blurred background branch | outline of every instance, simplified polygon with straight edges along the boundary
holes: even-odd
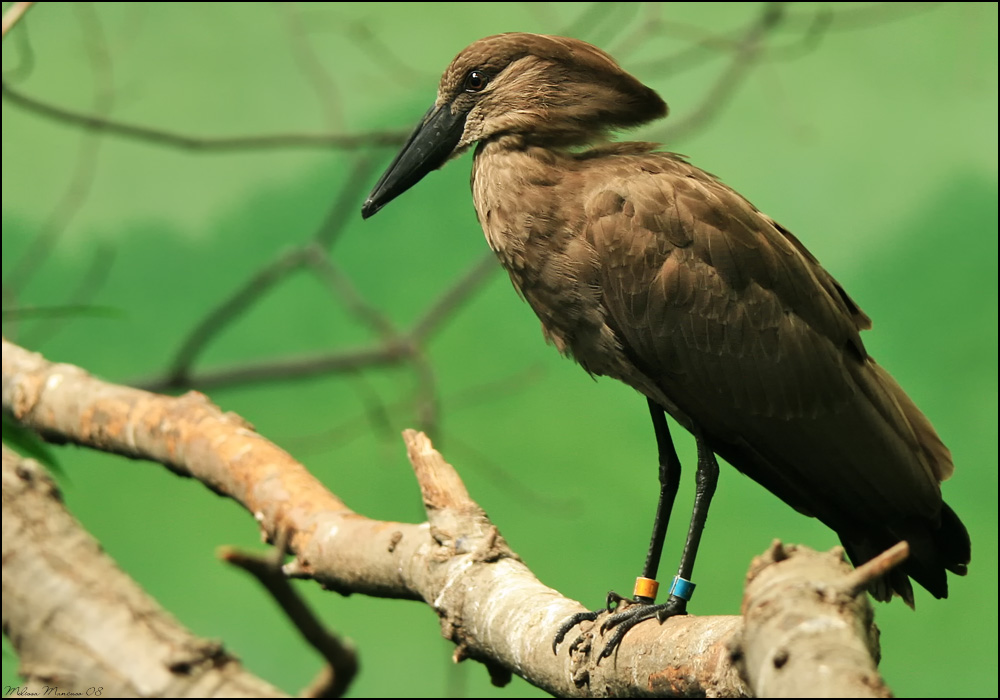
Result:
[[[3,97],[10,105],[18,107],[37,116],[89,131],[135,140],[172,148],[202,152],[219,152],[253,150],[309,148],[324,148],[354,150],[375,147],[388,147],[401,145],[407,134],[406,130],[382,131],[354,134],[319,134],[297,133],[210,137],[183,134],[140,125],[121,122],[91,113],[76,112],[34,98],[4,83],[3,88]]]

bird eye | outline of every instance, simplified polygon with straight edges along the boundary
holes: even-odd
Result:
[[[474,70],[469,72],[464,83],[464,88],[466,92],[472,93],[482,91],[487,85],[489,81],[489,77],[485,72]]]

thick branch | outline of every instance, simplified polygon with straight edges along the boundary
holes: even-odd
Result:
[[[41,686],[58,687],[58,693],[112,697],[286,697],[282,692],[248,672],[217,643],[195,637],[157,604],[102,551],[100,546],[64,508],[57,488],[43,468],[35,460],[23,459],[4,445],[2,464],[3,627],[20,655],[19,673],[27,679],[27,691],[34,692]]]
[[[879,565],[871,566],[867,578],[863,568],[855,571],[845,562],[841,547],[822,554],[804,547],[784,546],[775,540],[770,549],[751,564],[742,607],[745,624],[739,643],[733,648],[745,675],[759,697],[890,697],[891,693],[875,669],[879,655],[878,630],[872,622],[873,612],[864,590],[872,575],[879,576]],[[876,560],[890,560],[907,545],[902,544]],[[901,559],[896,555],[895,564],[907,557],[904,550]]]
[[[742,624],[741,618],[684,616],[632,629],[613,658],[597,663],[604,642],[596,626],[581,630],[583,638],[571,656],[568,643],[554,656],[550,646],[558,625],[583,607],[540,583],[512,550],[466,490],[457,474],[422,434],[409,431],[404,436],[423,495],[429,522],[419,525],[374,521],[354,513],[284,452],[259,436],[234,415],[222,413],[198,393],[172,398],[104,383],[69,365],[57,365],[4,340],[2,397],[4,411],[51,439],[74,442],[125,455],[160,461],[179,474],[195,477],[214,490],[243,504],[271,538],[286,531],[295,560],[284,567],[287,575],[313,578],[338,591],[424,600],[441,616],[443,634],[457,644],[456,659],[471,657],[484,662],[498,683],[513,672],[551,693],[564,696],[615,695],[748,695],[730,656]],[[861,614],[866,631],[871,612],[860,593]],[[839,588],[857,587],[851,580]]]

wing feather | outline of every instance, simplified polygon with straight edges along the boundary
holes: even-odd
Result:
[[[601,262],[600,284],[609,324],[636,367],[669,398],[684,423],[697,425],[718,453],[798,509],[816,515],[839,531],[876,519],[937,518],[941,505],[938,481],[952,472],[950,457],[927,420],[890,377],[868,357],[859,334],[871,321],[796,238],[723,184],[671,154],[628,155],[611,178],[606,167],[588,193],[587,239]]]

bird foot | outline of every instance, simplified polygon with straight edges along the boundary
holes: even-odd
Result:
[[[554,653],[572,628],[586,621],[594,622],[602,615],[609,614],[600,627],[600,634],[613,630],[611,635],[600,654],[597,661],[611,656],[616,650],[627,632],[635,626],[644,621],[655,617],[660,623],[673,616],[686,614],[687,600],[672,594],[665,603],[655,604],[648,598],[627,599],[613,591],[608,593],[606,608],[600,610],[578,613],[569,618],[559,629],[553,641],[552,649]],[[585,635],[581,633],[571,645],[568,652],[572,654],[585,641]]]

